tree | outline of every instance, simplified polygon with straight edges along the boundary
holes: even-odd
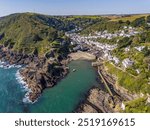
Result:
[[[1,34],[0,35],[0,40],[4,38],[5,34],[3,33]]]
[[[140,17],[142,18],[138,18],[133,21],[132,24],[134,27],[145,26],[146,22],[145,17]]]
[[[127,25],[130,25],[131,22],[128,20],[126,22]]]
[[[132,39],[127,37],[126,37],[122,39],[121,39],[118,44],[118,47],[121,48],[126,47],[132,43]]]
[[[35,34],[33,37],[33,41],[36,42],[44,40],[41,38],[41,36],[40,38],[38,34]]]
[[[150,49],[149,51],[148,47],[145,47],[143,50],[144,56],[149,56],[150,54]]]
[[[133,43],[136,44],[140,43],[140,39],[141,40],[139,36],[137,36],[133,38]]]
[[[147,17],[147,23],[150,23],[150,15],[148,16]]]

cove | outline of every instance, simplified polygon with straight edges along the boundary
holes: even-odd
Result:
[[[4,99],[2,104],[0,104],[0,112],[16,112],[43,113],[69,113],[73,112],[79,103],[85,99],[86,94],[93,85],[97,86],[98,84],[96,80],[97,76],[97,74],[96,69],[91,66],[91,62],[87,61],[71,61],[69,65],[68,65],[70,69],[70,73],[56,85],[52,88],[46,89],[43,92],[41,96],[36,103],[32,104],[27,104],[22,102],[23,96],[24,98],[24,93],[25,92],[21,91],[21,88],[15,79],[15,72],[18,71],[14,69],[6,70],[4,71],[9,71],[7,76],[9,77],[7,81],[3,83],[3,87],[1,84],[0,86],[0,96],[1,100],[2,98]],[[76,69],[75,73],[71,70]],[[4,97],[7,95],[8,98]],[[4,89],[2,90],[1,89],[2,87]],[[6,91],[5,94],[3,91]],[[2,79],[0,76],[0,80]],[[0,73],[1,75],[1,70]]]

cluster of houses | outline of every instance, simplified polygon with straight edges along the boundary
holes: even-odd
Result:
[[[123,60],[122,63],[123,67],[126,68],[127,68],[133,65],[134,63],[134,61],[133,61],[128,58],[127,58]]]
[[[93,34],[89,34],[89,36],[83,36],[84,39],[94,39],[101,38],[108,39],[108,40],[113,38],[120,37],[130,37],[140,33],[136,28],[124,26],[122,30],[117,31],[114,33],[110,33],[106,30],[104,31],[96,32],[92,35]]]
[[[86,38],[74,33],[73,34],[69,34],[69,38],[70,37],[72,41],[71,44],[73,45],[77,45],[76,48],[80,48],[80,46],[82,46],[84,44],[91,46],[96,48],[96,50],[103,50],[105,52],[111,51],[115,49],[116,47],[117,49],[117,44],[113,45],[112,45],[101,43],[87,39]]]
[[[121,66],[126,69],[127,68],[132,67],[134,63],[135,62],[128,58],[127,58],[122,61],[120,61],[117,57],[112,55],[111,52],[115,49],[117,48],[117,44],[111,45],[110,44],[97,42],[98,41],[92,39],[103,38],[112,39],[112,38],[120,36],[121,37],[129,37],[135,35],[139,33],[136,28],[124,26],[123,29],[116,32],[113,34],[107,32],[109,31],[106,30],[102,32],[95,32],[94,35],[89,34],[89,36],[81,36],[78,34],[74,32],[76,30],[73,30],[73,32],[66,33],[67,36],[71,38],[71,43],[74,47],[73,50],[76,51],[80,50],[82,51],[86,51],[90,49],[90,50],[94,49],[93,54],[97,55],[95,54],[101,52],[103,52],[99,54],[101,54],[101,58],[105,59],[112,62],[116,65],[120,65],[121,62]],[[133,48],[137,49],[136,50],[141,52],[145,47],[146,46],[138,46]],[[130,47],[126,47],[125,50],[125,52],[129,52],[130,51]],[[136,71],[138,75],[140,72],[140,70],[138,69]]]
[[[84,47],[84,45],[88,45],[92,47],[90,48],[93,48],[98,51],[101,51],[102,53],[101,57],[104,59],[106,59],[106,60],[114,62],[115,65],[118,65],[121,61],[117,57],[112,55],[111,52],[113,50],[116,48],[117,48],[117,44],[113,45],[108,45],[110,44],[96,42],[85,38],[77,34],[73,33],[74,34],[68,34],[70,37],[72,41],[71,44],[74,45],[78,45],[73,48],[74,50],[75,51],[82,50],[80,51],[88,49]],[[125,68],[131,67],[134,63],[134,61],[133,61],[128,58],[124,59],[122,62],[122,66]]]
[[[137,46],[139,47],[134,47],[137,51],[141,52],[145,47],[146,46]]]

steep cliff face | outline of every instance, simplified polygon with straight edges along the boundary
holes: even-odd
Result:
[[[64,32],[65,30],[63,21],[60,20],[55,17],[29,13],[25,13],[21,14],[15,14],[4,17],[0,19],[0,60],[7,62],[9,64],[14,64],[25,65],[25,68],[21,69],[20,72],[23,77],[24,81],[27,83],[30,90],[27,95],[33,103],[39,96],[42,93],[43,89],[52,87],[63,77],[67,74],[67,70],[65,64],[61,63],[62,61],[66,59],[69,52],[69,46],[70,42],[68,38],[66,37]]]
[[[28,96],[29,96],[29,98],[33,103],[36,100],[45,88],[50,88],[54,86],[57,82],[67,74],[68,70],[63,64],[52,61],[47,61],[43,59],[39,59],[38,62],[34,63],[30,63],[27,67],[21,70],[20,72],[23,77],[24,81],[28,84],[29,88],[31,91]]]

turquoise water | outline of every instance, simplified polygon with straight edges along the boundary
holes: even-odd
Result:
[[[21,85],[17,82],[15,74],[16,74],[17,69],[13,68],[14,69],[4,69],[0,68],[0,112],[22,112],[24,108],[24,105],[22,101],[23,98],[25,93],[21,88]]]
[[[24,93],[22,90],[20,85],[16,80],[15,74],[17,69],[12,69],[6,70],[0,69],[0,112],[33,112],[47,113],[45,112],[54,113],[66,113],[73,112],[79,103],[84,99],[87,92],[93,85],[97,85],[96,78],[96,74],[97,76],[96,70],[92,67],[90,62],[86,61],[72,61],[69,65],[70,69],[70,73],[68,74],[66,78],[62,79],[57,85],[52,88],[44,90],[43,94],[41,96],[36,103],[32,104],[26,104],[22,102],[23,96],[24,98]],[[76,69],[76,71],[72,73],[72,69]]]

